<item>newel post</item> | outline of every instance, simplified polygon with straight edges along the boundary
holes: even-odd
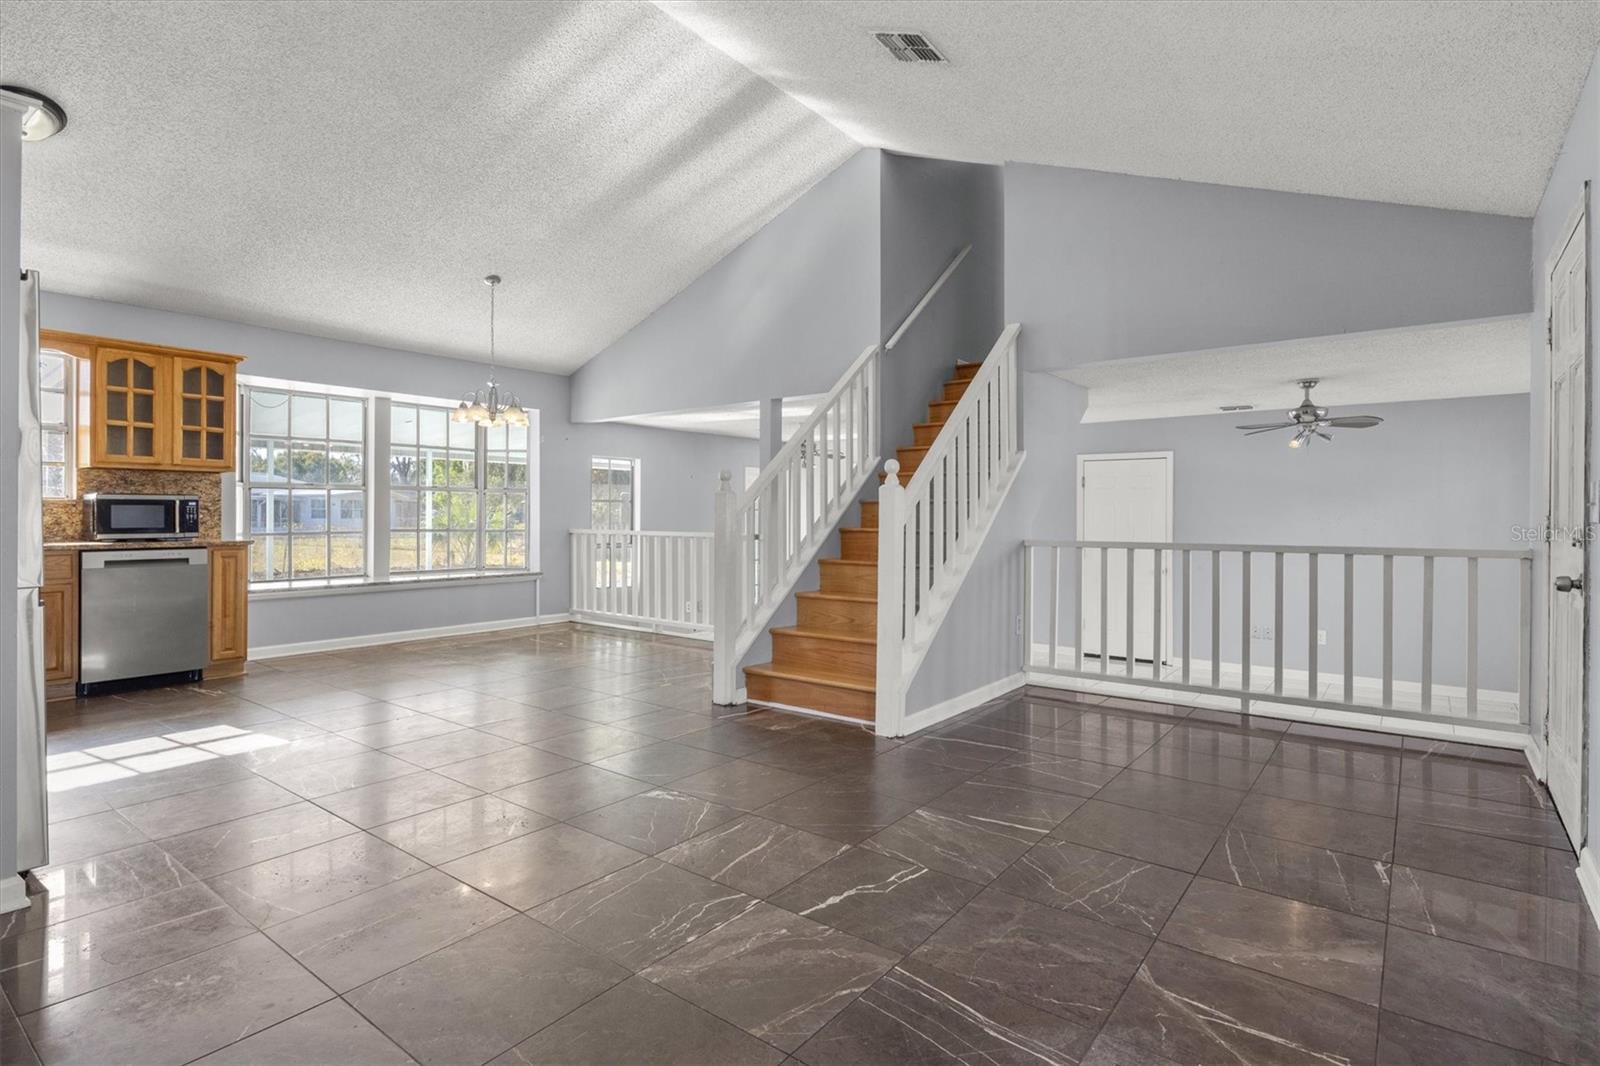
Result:
[[[904,603],[904,527],[905,491],[900,481],[898,460],[890,459],[884,465],[885,478],[879,489],[877,574],[878,580],[875,698],[875,730],[880,736],[898,736],[904,733],[905,696],[902,668],[906,618]]]
[[[735,704],[737,688],[737,664],[735,645],[739,623],[740,555],[736,524],[736,497],[732,488],[730,471],[722,470],[714,497],[714,512],[712,560],[713,702],[720,705]]]

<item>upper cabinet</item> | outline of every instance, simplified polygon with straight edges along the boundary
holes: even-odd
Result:
[[[41,345],[69,353],[79,359],[79,464],[84,466],[225,472],[234,469],[235,376],[240,357],[44,330]]]

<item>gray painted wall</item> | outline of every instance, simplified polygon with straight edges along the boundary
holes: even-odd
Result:
[[[1019,350],[1024,367],[1037,368],[1522,312],[1533,306],[1527,271],[1530,238],[1527,220],[1024,164],[1004,166],[1004,321],[1022,324]],[[1007,676],[1018,668],[1021,641],[1014,633],[1021,600],[1007,589],[1020,583],[1016,545],[1025,536],[1069,536],[1075,529],[1075,457],[1080,448],[1081,391],[1051,375],[1029,374],[1024,379],[1023,443],[1028,462],[911,690],[909,707],[923,709]]]
[[[1007,320],[1024,324],[1021,353],[1029,368],[1060,367],[1104,360],[1525,312],[1532,306],[1527,274],[1529,235],[1527,220],[1431,209],[1023,164],[1007,164],[1005,174]]]
[[[1600,243],[1595,236],[1594,183],[1600,183],[1600,59],[1598,55],[1591,68],[1533,223],[1530,267],[1535,309],[1530,335],[1531,379],[1527,517],[1530,523],[1543,524],[1548,512],[1546,435],[1548,422],[1548,357],[1545,324],[1548,308],[1547,259],[1565,232],[1566,224],[1589,184],[1589,284],[1591,369],[1600,338]],[[1600,837],[1600,669],[1596,669],[1595,647],[1600,638],[1597,583],[1591,579],[1589,592],[1588,755],[1586,791],[1589,847]],[[1549,572],[1542,553],[1535,563],[1534,590],[1533,662],[1543,663],[1546,655]],[[1533,707],[1542,714],[1547,705],[1547,682],[1541,670],[1535,670]],[[1590,472],[1600,471],[1600,432],[1590,431]],[[1592,368],[1589,374],[1591,407],[1600,388]],[[1586,564],[1592,576],[1596,560],[1591,548]],[[1596,485],[1591,481],[1590,499],[1600,498]]]
[[[544,575],[539,582],[537,610],[548,615],[569,610],[568,529],[589,526],[589,459],[596,454],[641,458],[641,521],[646,529],[710,530],[718,470],[739,469],[756,461],[756,441],[605,423],[578,425],[568,420],[570,378],[502,368],[500,377],[518,392],[525,405],[540,411],[539,525],[540,559]],[[483,364],[57,294],[46,294],[41,311],[45,327],[246,355],[243,373],[326,385],[445,398],[458,395],[487,375]],[[260,646],[526,617],[536,614],[534,582],[510,580],[505,583],[448,588],[388,589],[292,598],[253,597],[250,616],[252,645]]]
[[[1021,614],[1019,543],[1024,538],[1073,540],[1076,530],[1078,455],[1156,451],[1174,453],[1174,539],[1190,542],[1517,549],[1512,528],[1526,522],[1521,490],[1526,470],[1528,420],[1524,395],[1363,406],[1387,420],[1379,429],[1338,434],[1336,443],[1294,453],[1274,439],[1245,438],[1233,428],[1236,416],[1222,416],[1081,425],[1084,391],[1049,374],[1028,373],[1024,385],[1028,459],[1003,512],[913,688],[913,707],[923,708],[1019,669],[1021,642],[1014,629]],[[1518,590],[1513,563],[1481,564],[1480,683],[1487,688],[1516,691]],[[1464,566],[1440,562],[1435,573],[1435,681],[1440,685],[1464,684]],[[1396,568],[1395,677],[1420,681],[1420,563],[1400,562]],[[1375,560],[1357,563],[1355,672],[1371,678],[1381,675],[1381,572]],[[1319,627],[1328,630],[1328,643],[1319,648],[1319,674],[1342,670],[1342,572],[1337,558],[1324,560],[1319,571]],[[1239,662],[1239,568],[1235,558],[1223,565],[1223,661]],[[1273,623],[1272,560],[1263,556],[1253,563],[1252,622]],[[1196,562],[1195,655],[1209,657],[1209,563]],[[1289,611],[1284,628],[1286,669],[1305,668],[1308,624],[1303,613]],[[1076,575],[1063,554],[1061,643],[1076,639],[1070,605]],[[1036,642],[1046,642],[1047,557],[1036,558]],[[1286,604],[1303,603],[1304,566],[1291,562],[1286,568]],[[1257,665],[1271,663],[1272,643],[1254,640],[1251,657]]]
[[[879,191],[881,152],[863,149],[723,259],[573,375],[571,418],[580,422],[631,414],[670,411],[827,391],[863,348],[879,339]]]

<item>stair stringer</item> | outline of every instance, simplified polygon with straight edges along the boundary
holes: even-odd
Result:
[[[980,514],[975,517],[959,550],[951,554],[944,571],[950,578],[946,591],[928,601],[928,609],[919,613],[908,639],[902,645],[901,674],[903,689],[908,691],[978,556],[1016,481],[1027,455],[1026,450],[1019,450],[995,486],[996,490],[987,497]]]

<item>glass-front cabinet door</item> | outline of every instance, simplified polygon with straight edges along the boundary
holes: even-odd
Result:
[[[224,470],[232,468],[231,446],[233,427],[234,366],[230,364],[198,359],[178,357],[173,360],[175,376],[175,400],[177,407],[171,460],[174,467]]]
[[[96,415],[92,437],[93,464],[162,466],[168,459],[168,440],[164,431],[171,384],[163,358],[154,354],[102,347],[96,349],[94,370]]]

